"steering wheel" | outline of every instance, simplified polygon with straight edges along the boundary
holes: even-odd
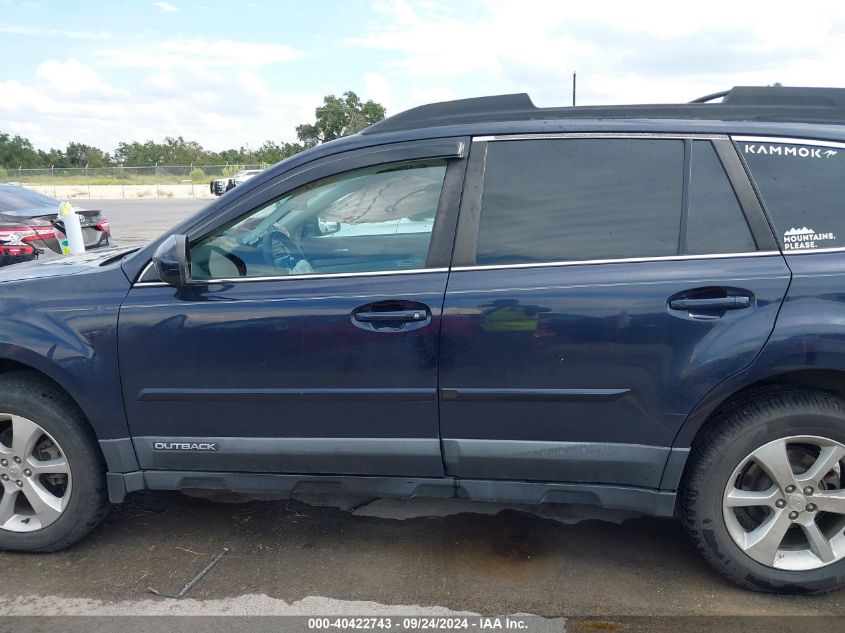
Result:
[[[231,262],[236,268],[239,276],[243,277],[247,276],[247,266],[243,259],[234,253],[220,247],[212,243],[209,247],[210,251],[218,254]],[[211,278],[212,277],[209,265],[209,260],[206,260],[204,267]]]
[[[292,269],[301,260],[306,259],[304,253],[297,243],[282,232],[277,230],[273,230],[266,233],[261,242],[261,248],[263,263],[268,266],[275,268],[281,268]]]

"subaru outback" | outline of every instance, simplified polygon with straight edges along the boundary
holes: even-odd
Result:
[[[77,541],[133,490],[217,489],[288,496],[304,491],[383,497],[454,497],[509,503],[586,503],[680,519],[708,562],[745,588],[778,592],[820,593],[845,585],[845,244],[845,89],[740,87],[687,104],[537,108],[524,93],[425,105],[381,121],[361,133],[310,149],[264,171],[148,245],[17,266],[0,271],[0,549],[54,552]]]

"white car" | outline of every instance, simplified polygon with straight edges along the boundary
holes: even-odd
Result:
[[[229,179],[226,189],[227,191],[261,173],[263,170],[257,169],[259,170],[243,170],[237,173]]]
[[[241,170],[232,176],[215,179],[210,182],[210,190],[212,194],[219,196],[229,190],[262,172],[263,170],[258,169],[256,170]]]

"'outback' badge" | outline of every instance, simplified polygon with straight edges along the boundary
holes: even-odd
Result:
[[[832,232],[818,233],[811,228],[803,227],[798,229],[794,227],[784,233],[783,244],[784,242],[784,250],[804,250],[820,248],[828,245],[823,243],[833,241],[837,238]]]
[[[217,451],[218,449],[217,443],[213,442],[153,442],[153,449],[159,451]]]

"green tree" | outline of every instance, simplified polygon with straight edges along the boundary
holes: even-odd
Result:
[[[131,142],[120,142],[115,152],[115,161],[126,166],[179,165],[217,163],[221,161],[221,157],[217,154],[206,150],[198,143],[194,141],[187,141],[181,136],[176,137],[166,137],[162,143],[149,140],[143,143],[135,141]]]
[[[195,141],[187,141],[181,136],[164,138],[163,142],[147,141],[120,142],[112,156],[95,147],[82,143],[70,142],[65,149],[36,150],[28,139],[0,132],[0,167],[13,168],[54,167],[102,167],[114,164],[130,167],[149,166],[220,164],[224,162],[233,165],[272,164],[322,143],[355,133],[385,118],[385,107],[371,100],[364,102],[351,90],[339,97],[327,95],[315,110],[316,122],[297,125],[296,131],[299,142],[284,142],[280,144],[268,139],[256,151],[244,146],[218,153],[207,150]]]
[[[13,137],[6,133],[0,133],[0,166],[8,168],[16,168],[20,167],[29,168],[33,168],[42,166],[41,158],[29,140],[18,135]]]
[[[62,150],[53,148],[47,151],[38,150],[39,161],[41,167],[66,167],[66,158]]]
[[[256,161],[263,164],[273,164],[291,156],[303,150],[303,144],[285,142],[281,146],[270,140],[266,140],[262,145],[254,154]]]
[[[109,154],[105,153],[98,148],[81,143],[71,142],[67,146],[64,156],[64,166],[73,167],[105,167],[109,165],[111,161]]]
[[[131,142],[120,142],[114,153],[116,162],[128,166],[149,166],[161,163],[163,159],[163,155],[160,145],[152,141],[148,141],[141,143],[137,141]]]
[[[305,148],[313,147],[319,144],[358,132],[368,126],[385,118],[385,107],[371,100],[364,102],[352,91],[346,91],[340,99],[334,95],[325,96],[322,105],[315,109],[316,122],[312,124],[304,124],[297,126],[296,130],[298,138]]]
[[[219,153],[220,161],[229,164],[240,164],[243,158],[240,150],[235,149],[231,148],[223,151]]]

